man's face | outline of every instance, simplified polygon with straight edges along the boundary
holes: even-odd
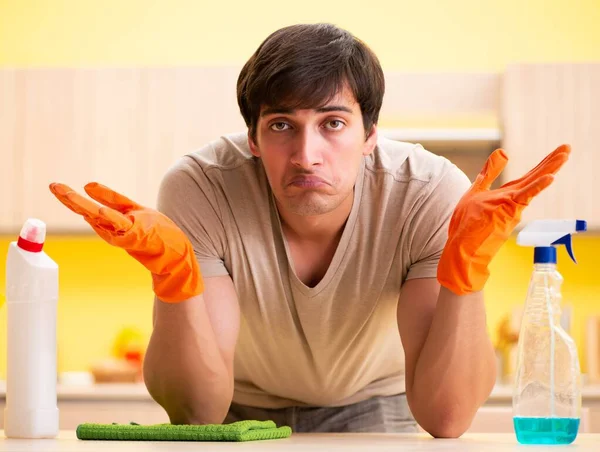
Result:
[[[351,91],[346,88],[338,93],[327,105],[319,109],[287,110],[262,108],[256,131],[256,141],[249,140],[252,153],[261,159],[279,207],[298,215],[319,215],[333,211],[352,194],[362,158],[372,152],[376,143],[376,127],[374,126],[366,138],[360,108]]]

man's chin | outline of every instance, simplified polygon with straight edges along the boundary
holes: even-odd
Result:
[[[324,192],[323,190],[304,190],[300,193],[296,192],[286,193],[280,198],[278,198],[278,204],[287,211],[302,216],[310,216],[326,214],[334,210],[340,204],[338,194]]]
[[[322,196],[304,196],[300,199],[286,200],[286,210],[302,216],[311,216],[324,214],[334,210],[335,206],[332,199],[326,199]]]

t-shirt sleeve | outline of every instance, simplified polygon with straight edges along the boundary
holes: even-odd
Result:
[[[200,166],[190,158],[185,157],[168,170],[160,184],[157,201],[157,209],[171,219],[186,234],[192,245],[202,273],[203,277],[220,276],[229,274],[224,262],[227,245],[226,236],[215,188]]]
[[[406,279],[425,278],[436,278],[438,263],[447,240],[449,223],[455,207],[462,196],[469,188],[471,183],[467,176],[456,166],[448,162],[444,171],[437,181],[432,180],[428,185],[426,193],[411,222],[411,234],[409,243],[410,251],[410,264]]]

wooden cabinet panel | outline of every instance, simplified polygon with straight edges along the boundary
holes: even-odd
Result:
[[[27,217],[39,217],[48,224],[49,232],[90,232],[89,225],[58,202],[48,190],[48,183],[61,181],[81,191],[86,182],[98,181],[127,195],[142,204],[154,206],[160,182],[167,169],[181,156],[206,144],[221,135],[246,129],[236,100],[236,82],[241,67],[68,68],[0,70],[0,145],[3,173],[0,179],[0,230],[14,233]],[[382,115],[390,118],[424,116],[430,117],[493,114],[497,108],[498,90],[501,78],[499,74],[419,74],[386,72],[387,86]],[[466,149],[450,154],[470,176],[481,167],[481,159],[471,160]]]
[[[28,69],[0,71],[0,143],[2,170],[0,181],[0,231],[13,233],[29,217],[38,217],[47,223],[49,232],[91,231],[88,224],[60,204],[47,189],[52,181],[64,182],[80,192],[88,181],[98,181],[146,205],[154,206],[160,182],[167,169],[181,156],[194,150],[225,133],[244,130],[244,124],[237,107],[235,87],[238,70],[233,68],[122,68],[68,69]]]
[[[572,146],[572,157],[558,174],[553,184],[536,198],[525,211],[523,217],[524,223],[534,219],[555,218],[575,218],[587,220],[590,227],[600,228],[600,202],[595,198],[600,191],[600,180],[598,173],[600,165],[600,64],[529,64],[509,66],[504,77],[502,111],[503,135],[503,145],[511,160],[503,174],[506,181],[520,177],[533,167],[560,144],[567,143]]]
[[[81,76],[70,70],[40,70],[20,70],[20,77],[24,87],[17,100],[24,110],[20,161],[22,172],[19,185],[22,190],[21,199],[23,220],[29,217],[38,217],[47,223],[49,232],[54,228],[61,228],[84,223],[82,219],[72,214],[53,197],[48,188],[50,182],[59,181],[78,188],[92,173],[94,161],[89,154],[89,145],[88,115],[81,116],[81,110],[90,111],[94,108],[89,104],[92,96]],[[86,99],[79,98],[78,93],[85,93]]]
[[[22,168],[19,154],[22,150],[22,134],[20,130],[23,125],[23,108],[19,101],[22,96],[23,87],[18,78],[18,72],[14,70],[2,70],[0,74],[0,232],[13,231],[19,227],[22,219],[20,201]]]
[[[180,157],[197,149],[224,134],[246,130],[238,109],[235,91],[237,71],[231,68],[180,68],[168,69],[160,68],[144,71],[144,82],[147,100],[144,110],[140,112],[144,119],[145,128],[137,154],[139,168],[137,198],[140,203],[154,206],[160,182],[168,168]]]

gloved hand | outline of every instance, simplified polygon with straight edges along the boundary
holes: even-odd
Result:
[[[88,183],[84,188],[88,195],[103,205],[99,205],[76,192],[64,184],[52,183],[50,187],[51,192],[67,207],[84,218],[99,236],[111,245],[121,248],[147,268],[152,273],[153,289],[158,298],[165,302],[174,303],[186,300],[204,291],[203,279],[190,242],[183,232],[167,217],[158,211],[142,206],[120,194],[98,183]]]
[[[448,239],[438,265],[437,277],[440,284],[458,295],[462,295],[482,290],[489,276],[488,265],[520,221],[522,212],[535,196],[552,183],[555,174],[568,159],[571,150],[569,145],[561,145],[534,168],[521,178],[507,183],[494,190],[490,190],[490,186],[503,170],[508,160],[502,148],[493,152],[470,188],[462,197],[454,210],[449,226]]]

